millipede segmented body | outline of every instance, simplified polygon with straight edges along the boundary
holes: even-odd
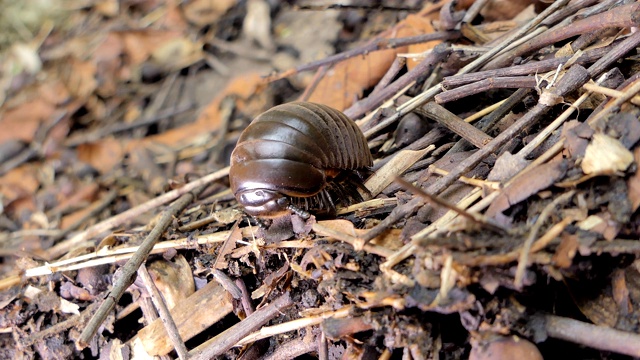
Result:
[[[275,217],[296,208],[316,212],[335,213],[335,203],[344,204],[347,198],[361,198],[355,188],[362,187],[360,171],[365,171],[374,163],[365,138],[355,123],[339,111],[323,105],[306,102],[293,102],[274,107],[258,116],[242,133],[232,154],[229,177],[232,191],[238,201],[249,215],[260,217]]]

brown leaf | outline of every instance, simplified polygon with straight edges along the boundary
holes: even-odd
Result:
[[[625,278],[628,290],[629,290],[629,296],[633,304],[636,304],[640,303],[640,260],[635,260],[632,265],[625,269]]]
[[[31,164],[27,164],[14,169],[0,178],[0,193],[3,197],[2,201],[5,207],[20,198],[33,196],[40,185],[37,175],[39,168]]]
[[[563,233],[561,237],[562,238],[561,242],[552,258],[554,264],[561,268],[567,268],[572,265],[572,261],[576,254],[579,246],[579,243],[577,239],[577,235],[571,234]]]
[[[162,294],[168,308],[171,309],[195,292],[195,285],[190,267],[185,258],[181,255],[177,255],[172,262],[163,259],[155,261],[148,265],[148,270],[154,282],[158,289]]]
[[[125,50],[122,37],[118,34],[114,32],[109,32],[96,48],[92,55],[92,59],[96,65],[96,76],[100,84],[95,92],[105,98],[116,95],[117,84],[119,80],[129,80],[131,77],[131,72],[128,66],[123,59],[123,55]]]
[[[411,36],[436,32],[434,28],[433,29],[432,21],[438,17],[438,13],[433,13],[429,16],[425,17],[412,14],[408,15],[404,22],[407,29],[404,30],[402,36]],[[439,40],[423,43],[408,45],[407,52],[410,54],[420,54],[432,49],[442,41]],[[410,71],[421,62],[422,58],[413,58],[411,57],[407,59],[407,67]]]
[[[249,98],[262,90],[263,81],[259,73],[251,73],[233,78],[225,89],[206,107],[198,117],[197,121],[162,133],[154,136],[149,136],[140,140],[107,138],[93,143],[80,145],[76,150],[79,160],[89,163],[102,173],[110,171],[113,167],[121,162],[123,156],[141,146],[146,146],[150,143],[159,143],[172,146],[184,142],[192,142],[194,138],[213,131],[219,127],[220,121],[220,102],[228,96],[233,96],[239,100],[238,108],[241,108],[242,100]]]
[[[121,162],[125,152],[124,142],[113,138],[108,138],[95,143],[80,144],[76,150],[78,159],[89,164],[103,174],[108,173],[115,166]]]
[[[407,53],[407,47],[398,48],[374,52],[361,56],[354,57],[336,64],[318,83],[315,90],[307,100],[324,104],[339,110],[343,110],[353,104],[357,99],[361,98],[364,90],[373,86],[382,78],[399,53]],[[435,31],[429,22],[432,17],[437,17],[437,5],[430,4],[418,15],[411,15],[391,29],[377,38],[394,38],[418,35]],[[424,44],[415,46],[413,50],[421,52],[431,48],[440,42],[434,41]]]
[[[84,207],[80,209],[64,216],[61,218],[59,227],[62,231],[63,230],[67,229],[68,227],[84,217],[92,211],[92,209],[87,207]]]
[[[191,31],[187,22],[182,6],[186,2],[179,0],[168,0],[166,1],[160,1],[155,5],[157,6],[164,3],[164,10],[162,18],[158,19],[156,24],[159,28],[175,30],[184,33]]]
[[[250,73],[233,78],[223,91],[214,98],[200,114],[195,122],[154,136],[146,137],[142,142],[155,142],[170,145],[174,145],[183,142],[191,142],[194,137],[216,130],[220,126],[221,116],[220,110],[222,100],[230,96],[239,99],[238,106],[240,108],[242,101],[261,91],[264,83],[260,74],[256,73]],[[138,144],[131,144],[132,147]]]
[[[529,6],[537,2],[533,0],[490,0],[483,8],[480,13],[485,19],[488,22],[504,20],[511,20],[517,15]]]
[[[61,203],[55,209],[79,208],[80,209],[62,217],[60,221],[60,229],[65,229],[92,211],[92,207],[86,205],[93,201],[94,201],[99,189],[98,184],[94,183],[90,183],[90,184],[83,186],[70,196],[68,197],[63,197]]]
[[[599,291],[599,293],[594,295],[593,293],[589,294],[578,294],[576,301],[581,312],[592,322],[597,325],[604,326],[614,327],[618,321],[619,317],[616,304],[610,292],[602,289],[592,289],[592,291]]]
[[[634,108],[633,109],[629,109],[619,113],[615,114],[609,122],[609,126],[617,135],[616,136],[624,147],[628,149],[640,140],[640,121],[638,117],[640,116],[640,109]]]
[[[80,184],[79,187],[74,187],[75,191],[71,194],[66,194],[60,198],[60,202],[51,212],[56,212],[63,211],[66,209],[74,207],[86,207],[86,204],[91,202],[95,199],[99,189],[98,183],[91,182],[87,184]]]
[[[146,29],[144,30],[136,30],[121,32],[120,35],[123,40],[125,52],[131,65],[137,66],[148,60],[151,55],[154,51],[170,42],[183,37],[182,33],[177,31],[157,30]]]
[[[206,26],[214,23],[232,7],[236,4],[236,0],[191,0],[193,1],[181,2],[185,18],[192,23],[199,26]]]
[[[217,258],[214,263],[214,268],[222,270],[228,268],[228,263],[225,258],[235,248],[238,241],[242,240],[242,231],[238,226],[238,222],[236,222],[233,227],[228,237],[222,245],[218,250]]]
[[[612,275],[612,292],[613,298],[617,305],[621,315],[628,315],[633,309],[629,296],[630,292],[625,278],[625,270],[621,269],[615,269]]]
[[[352,222],[346,220],[338,219],[336,220],[326,220],[318,222],[320,224],[332,230],[339,232],[344,233],[351,236],[356,237],[367,231],[360,229],[356,229]],[[319,233],[323,236],[325,234]]]
[[[42,125],[47,123],[49,119],[53,119],[53,115],[56,110],[56,106],[41,98],[35,98],[5,112],[2,116],[2,131],[0,131],[0,144],[8,140],[22,140],[26,142],[33,141],[35,133]]]
[[[70,94],[81,99],[85,99],[94,93],[98,86],[98,83],[96,77],[97,69],[96,64],[92,60],[88,61],[82,61],[76,58],[72,58],[65,62],[65,68],[63,72],[63,80]]]
[[[501,213],[512,206],[528,198],[539,191],[545,189],[563,177],[567,170],[567,163],[563,160],[559,160],[540,165],[528,172],[526,176],[521,177],[519,180],[504,188],[501,193],[488,208],[485,215],[489,217],[494,217]]]
[[[95,297],[89,293],[89,291],[85,289],[75,285],[69,281],[65,281],[60,287],[60,296],[66,299],[75,299],[83,301],[89,301],[94,300]]]
[[[176,38],[168,41],[154,49],[150,55],[150,60],[152,61],[166,71],[172,71],[181,69],[189,66],[203,59],[204,58],[203,47],[202,43],[184,38]]]
[[[257,289],[252,292],[251,297],[253,299],[257,299],[274,290],[280,280],[286,275],[290,272],[290,265],[288,261],[275,272],[271,272],[263,281],[262,285]]]
[[[396,50],[384,50],[353,58],[335,65],[319,82],[315,90],[309,98],[309,101],[323,104],[339,110],[344,110],[356,100],[362,97],[364,90],[373,86],[377,83],[387,70],[394,60],[396,55]]]
[[[162,170],[159,165],[155,163],[153,155],[147,147],[137,147],[130,152],[128,160],[128,165],[132,168],[138,169],[142,177],[143,181],[147,184],[146,188],[148,192],[157,194],[162,192],[164,190],[167,183],[166,175]]]
[[[612,219],[611,214],[606,212],[593,215],[591,215],[581,222],[577,223],[577,226],[581,229],[591,231],[602,235],[605,239],[609,240],[613,240],[617,235],[621,228],[621,224]]]
[[[313,226],[316,222],[315,216],[311,216],[305,220],[298,216],[291,216],[292,231],[296,234],[298,238],[308,235],[312,231]]]
[[[117,16],[120,8],[119,1],[115,0],[102,0],[97,2],[94,6],[95,11],[100,14],[107,17],[112,17]]]
[[[67,91],[65,86],[63,82],[58,80],[52,80],[45,83],[38,87],[37,92],[37,97],[42,99],[50,104],[59,106],[69,102],[71,99],[71,94]]]
[[[562,129],[561,136],[565,137],[564,149],[563,152],[566,157],[577,159],[583,157],[590,138],[594,135],[594,130],[589,125],[573,120],[564,124]]]
[[[335,220],[324,220],[317,222],[322,226],[331,230],[353,237],[358,237],[366,233],[367,229],[357,229],[351,221],[340,219]],[[398,250],[403,244],[399,236],[402,230],[403,229],[390,229],[371,240],[371,244],[381,246],[391,250]],[[317,235],[331,236],[331,234],[316,230]]]

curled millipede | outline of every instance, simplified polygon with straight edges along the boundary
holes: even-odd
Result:
[[[334,213],[336,204],[345,205],[351,200],[362,200],[357,188],[366,190],[362,184],[362,175],[374,163],[366,139],[355,123],[339,111],[324,105],[307,102],[293,102],[274,107],[255,118],[242,133],[232,154],[229,178],[233,194],[249,215],[266,218],[278,216],[291,211],[308,216],[307,211],[330,215]]]

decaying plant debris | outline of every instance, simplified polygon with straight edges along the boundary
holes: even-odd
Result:
[[[558,0],[554,2],[446,1],[338,9],[300,3],[301,12],[286,4],[253,0],[247,2],[221,1],[214,10],[204,0],[155,8],[146,2],[98,2],[88,7],[87,34],[104,22],[112,26],[135,22],[141,29],[109,31],[95,38],[50,25],[23,48],[15,47],[4,61],[35,60],[15,73],[3,71],[1,115],[8,130],[0,139],[2,209],[0,215],[3,264],[0,358],[190,358],[287,359],[305,355],[325,359],[499,359],[608,358],[640,357],[640,247],[637,209],[640,205],[640,113],[638,57],[640,3],[631,1]],[[337,219],[303,219],[295,215],[276,219],[265,229],[243,214],[228,189],[228,156],[240,132],[254,116],[275,104],[295,100],[318,101],[343,110],[364,132],[375,159],[365,201],[339,210]],[[329,22],[339,27],[340,12],[362,40],[343,52],[311,62],[310,44],[295,29]],[[206,71],[232,78],[217,97],[200,102],[197,121],[187,88],[197,87]],[[264,63],[273,57],[280,64],[275,73],[231,76],[233,62]],[[323,49],[338,41],[355,42],[357,36],[336,30],[318,37],[316,46]],[[17,131],[16,120],[37,112],[39,126]],[[92,46],[93,55],[78,56],[76,45]],[[394,18],[375,30],[375,14]],[[281,48],[298,50],[298,64]],[[276,37],[263,35],[273,27]]]

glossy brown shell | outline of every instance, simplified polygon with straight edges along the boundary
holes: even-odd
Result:
[[[293,102],[274,107],[260,115],[243,131],[231,156],[230,181],[233,194],[249,189],[263,189],[274,190],[288,196],[299,197],[308,197],[316,194],[325,187],[327,181],[342,170],[351,170],[364,169],[372,166],[373,160],[365,138],[355,123],[339,111],[323,105],[306,102]]]

